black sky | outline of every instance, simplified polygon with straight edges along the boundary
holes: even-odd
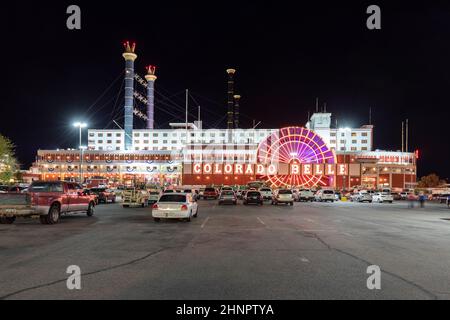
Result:
[[[226,67],[236,67],[236,89],[243,97],[241,103],[243,127],[249,127],[253,118],[262,122],[262,127],[270,128],[291,125],[305,125],[308,110],[313,111],[316,96],[338,120],[339,126],[359,126],[368,122],[368,109],[372,106],[372,117],[375,128],[375,149],[398,150],[401,146],[401,121],[410,118],[410,150],[420,149],[419,175],[435,172],[444,177],[450,177],[449,119],[450,57],[450,3],[443,1],[401,2],[370,2],[316,1],[312,4],[292,4],[279,1],[202,2],[138,1],[121,2],[103,1],[16,2],[3,5],[1,25],[3,66],[6,70],[1,99],[0,132],[16,142],[18,159],[26,166],[33,161],[37,149],[76,147],[78,134],[70,124],[75,120],[87,120],[91,128],[113,128],[112,118],[122,123],[123,96],[121,90],[123,68],[122,41],[129,39],[137,41],[136,71],[142,75],[146,64],[157,64],[157,106],[156,121],[162,128],[179,116],[183,120],[184,114],[174,108],[174,104],[183,105],[183,90],[188,87],[193,94],[192,105],[201,104],[206,125],[225,124],[226,100]],[[66,27],[66,7],[77,3],[82,9],[82,31],[69,31]],[[371,31],[366,28],[366,7],[377,3],[382,9],[382,30]],[[135,127],[142,128],[144,123],[138,120]]]

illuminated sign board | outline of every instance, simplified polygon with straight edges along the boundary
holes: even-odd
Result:
[[[267,165],[259,164],[232,164],[210,163],[195,163],[192,165],[185,169],[184,174],[211,175],[250,175],[271,176],[280,174],[280,167],[276,164],[271,164]],[[292,163],[288,165],[288,170],[290,175],[321,176],[325,175],[330,176],[344,176],[349,174],[349,164],[309,164]]]

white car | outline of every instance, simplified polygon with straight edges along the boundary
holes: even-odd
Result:
[[[315,195],[315,201],[322,202],[329,202],[327,201],[334,202],[335,200],[335,195],[333,190],[319,190]]]
[[[277,205],[280,203],[285,203],[291,205],[289,206],[293,206],[294,200],[294,196],[292,192],[292,190],[286,189],[279,189],[273,195],[271,204],[273,205]]]
[[[149,193],[149,197],[148,202],[151,203],[156,203],[159,199],[161,195],[161,192],[156,190],[150,190]]]
[[[192,217],[198,217],[198,205],[192,194],[180,193],[170,193],[168,194],[163,194],[159,199],[157,203],[152,206],[152,216],[156,222],[159,222],[161,218],[168,219],[183,219],[186,221],[190,222]]]
[[[364,191],[360,191],[355,193],[351,196],[351,201],[362,202],[367,202],[371,203],[373,201],[372,194],[372,193]]]
[[[263,199],[264,200],[272,200],[273,194],[273,193],[271,189],[266,187],[263,187],[259,189],[259,193],[260,192]]]
[[[308,189],[301,189],[299,190],[298,201],[313,201],[314,199],[314,195],[312,191]]]
[[[374,193],[372,197],[372,201],[375,202],[381,203],[385,202],[392,203],[394,199],[393,200],[393,196],[389,193],[386,193],[380,192],[378,193]]]

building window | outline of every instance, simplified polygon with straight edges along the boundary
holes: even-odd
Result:
[[[173,144],[177,144],[177,141],[176,140],[172,140],[171,143]]]
[[[116,147],[116,150],[120,150],[120,147]]]
[[[340,149],[341,151],[345,151],[345,147],[341,147]]]
[[[366,144],[368,143],[368,140],[362,140],[361,143]]]
[[[99,137],[103,137],[103,133],[99,133],[98,136]]]
[[[353,151],[356,151],[358,149],[355,147],[351,147],[352,152]]]
[[[360,135],[367,137],[368,135],[368,133],[366,132],[364,132]]]
[[[89,137],[94,137],[94,134],[93,133],[89,133]]]
[[[153,144],[157,144],[158,142],[158,140],[153,140]]]
[[[336,133],[335,132],[331,132],[330,135],[332,137],[336,137]]]
[[[139,140],[134,140],[134,142],[135,144],[139,144]]]
[[[336,144],[336,140],[330,140],[330,144]]]
[[[357,140],[352,140],[352,144],[356,144],[357,142]]]
[[[135,137],[139,137],[141,135],[139,133],[135,133],[134,136]]]
[[[169,135],[167,133],[163,133],[163,137],[167,137]]]
[[[163,144],[167,144],[168,143],[167,140],[163,140]]]
[[[116,133],[116,137],[121,137],[121,133]]]
[[[116,140],[116,143],[119,144],[121,143],[121,140]]]
[[[112,137],[112,133],[108,133],[107,136],[108,137]]]
[[[356,137],[357,135],[357,133],[356,132],[352,132],[351,135],[352,137]]]
[[[107,140],[107,144],[112,144],[112,140]]]
[[[153,137],[158,137],[158,133],[153,133]]]
[[[340,140],[341,145],[342,144],[345,144],[346,141],[344,140]]]
[[[148,133],[144,133],[144,137],[149,137],[149,134]]]
[[[139,147],[134,147],[136,148],[134,149],[138,151],[139,149]]]
[[[102,144],[103,142],[103,140],[98,140],[97,142],[98,144]]]
[[[363,151],[367,151],[367,147],[363,147],[361,148]]]
[[[145,141],[142,143],[147,144],[149,143],[149,140],[143,140]]]

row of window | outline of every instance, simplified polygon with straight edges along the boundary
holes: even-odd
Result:
[[[358,147],[354,147],[348,148],[342,147],[338,150],[343,151],[349,151],[347,150],[354,151],[368,151],[368,148],[366,147],[356,148]],[[334,149],[336,148],[331,148]]]
[[[369,136],[368,135],[368,132],[362,132],[361,131],[360,136],[365,137]],[[335,132],[331,132],[330,135],[332,137],[336,137],[337,135],[337,133]],[[358,133],[356,132],[352,132],[351,135],[353,137],[357,137],[358,135]],[[344,133],[343,131],[340,135],[341,137],[345,137],[346,135],[345,131]]]
[[[219,137],[225,137],[227,133],[223,132],[219,133],[213,132],[203,132],[201,133],[190,133],[190,137],[208,137],[212,138]],[[136,137],[169,137],[169,133],[134,133],[133,136]],[[112,137],[114,133],[95,133],[91,132],[88,137]],[[231,136],[248,137],[254,137],[258,135],[253,132],[242,132],[238,134],[234,134]],[[186,137],[186,133],[172,132],[170,137]],[[271,132],[260,132],[259,137],[264,137],[266,136]],[[115,133],[115,137],[122,137],[122,133]]]
[[[333,145],[337,144],[336,143],[336,140],[330,140],[330,144]],[[361,140],[361,144],[367,144],[368,142],[368,140]],[[340,144],[346,144],[346,140],[340,140]],[[359,142],[356,140],[352,140],[351,142],[352,144],[356,144]]]

